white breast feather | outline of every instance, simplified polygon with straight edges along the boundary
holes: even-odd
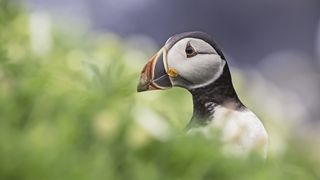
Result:
[[[225,143],[224,150],[229,153],[230,152],[233,154],[246,154],[253,151],[257,152],[262,154],[265,158],[267,154],[268,142],[268,135],[263,125],[256,115],[249,110],[239,111],[232,110],[221,106],[217,106],[214,110],[214,116],[210,124],[204,127],[195,129],[191,129],[190,131],[199,131],[203,133],[207,136],[212,135],[208,133],[212,132],[212,130],[217,129],[221,132],[221,140]]]

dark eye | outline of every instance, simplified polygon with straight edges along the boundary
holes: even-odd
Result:
[[[194,48],[193,48],[189,42],[188,43],[185,50],[187,57],[188,58],[192,57],[196,55],[197,55],[197,53]]]

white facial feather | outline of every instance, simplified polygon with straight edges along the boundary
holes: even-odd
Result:
[[[168,68],[174,68],[179,74],[181,76],[194,84],[192,87],[184,87],[190,89],[197,88],[211,83],[217,79],[221,74],[226,62],[220,57],[212,46],[206,42],[200,39],[190,38],[184,38],[176,43],[168,52],[167,57]],[[200,53],[195,56],[188,58],[185,51],[188,41],[194,49]],[[175,82],[173,78],[173,85],[179,85],[179,82]]]

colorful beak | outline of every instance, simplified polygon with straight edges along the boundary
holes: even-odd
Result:
[[[144,67],[141,73],[140,78],[139,85],[138,83],[137,90],[139,92],[151,90],[166,89],[173,87],[171,82],[168,74],[167,73],[167,64],[165,58],[166,52],[165,48],[162,48],[161,50],[152,57]]]

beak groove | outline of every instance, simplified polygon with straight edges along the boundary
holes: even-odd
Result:
[[[139,92],[152,90],[163,89],[167,89],[172,87],[172,84],[166,70],[167,68],[167,64],[165,58],[166,53],[165,48],[162,48],[161,50],[152,57],[144,67],[141,73],[139,82],[137,87],[137,91]]]

